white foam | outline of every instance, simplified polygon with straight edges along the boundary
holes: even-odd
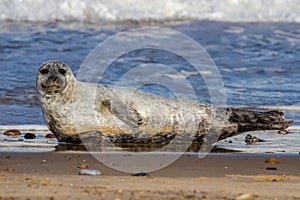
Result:
[[[33,125],[28,124],[26,125],[0,125],[0,131],[3,131],[11,129],[17,129],[21,131],[25,131],[40,132],[50,132],[46,125],[39,125],[31,124]]]
[[[243,0],[201,0],[195,1],[189,0],[185,1],[179,0],[151,0],[94,0],[50,0],[10,0],[8,1],[0,1],[0,20],[23,21],[34,21],[32,22],[43,21],[47,22],[54,21],[87,21],[91,22],[112,21],[126,21],[130,20],[139,21],[160,20],[158,21],[171,20],[181,20],[186,19],[203,20],[232,21],[254,22],[300,22],[300,4],[298,0]]]
[[[277,134],[276,131],[260,131],[243,133],[239,135],[229,138],[220,141],[216,143],[216,146],[220,148],[235,150],[240,151],[244,153],[264,153],[268,152],[279,153],[294,153],[299,154],[299,145],[298,141],[299,135],[299,127],[293,127],[288,131],[292,131],[290,133],[285,135]],[[248,145],[244,143],[244,139],[247,134],[250,134],[259,138],[266,142],[260,142]],[[227,143],[230,139],[231,143]]]
[[[229,105],[227,106],[236,107],[250,109],[265,110],[272,111],[277,110],[277,111],[294,112],[300,112],[300,104],[296,103],[298,104],[290,105],[276,105],[272,106],[268,105],[254,106],[236,105]]]

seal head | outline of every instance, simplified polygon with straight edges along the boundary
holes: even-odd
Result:
[[[75,79],[71,71],[67,65],[68,64],[66,64],[60,61],[53,60],[42,63],[40,66],[37,73],[37,87],[39,92],[42,96],[49,95],[55,95],[63,92],[67,89],[71,82]]]

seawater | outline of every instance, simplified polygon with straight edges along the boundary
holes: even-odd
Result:
[[[86,3],[79,4],[73,3],[77,1],[58,1],[52,8],[62,9],[69,8],[67,13],[49,11],[32,16],[28,14],[35,12],[23,12],[24,8],[34,9],[41,9],[42,4],[16,1],[1,2],[0,8],[4,11],[0,17],[0,116],[0,124],[3,130],[20,125],[19,129],[27,131],[28,126],[37,125],[44,127],[28,130],[40,134],[40,140],[45,132],[45,124],[39,103],[35,85],[35,77],[38,66],[46,60],[55,59],[61,60],[67,63],[76,75],[81,64],[90,52],[100,43],[117,33],[135,28],[152,26],[166,28],[180,32],[195,40],[206,50],[215,63],[222,77],[226,94],[226,102],[228,106],[243,107],[259,110],[281,110],[285,112],[285,117],[294,120],[294,125],[286,136],[278,135],[276,131],[266,132],[262,131],[251,133],[267,142],[254,145],[247,145],[243,142],[244,134],[235,138],[217,143],[220,147],[238,150],[245,152],[299,152],[300,147],[297,142],[300,135],[299,129],[300,107],[300,34],[299,15],[292,10],[298,10],[300,4],[295,1],[288,1],[288,6],[281,6],[281,1],[274,1],[274,6],[267,9],[268,12],[258,12],[258,8],[247,1],[234,6],[245,10],[248,4],[249,11],[246,17],[240,12],[227,16],[229,7],[236,1],[222,1],[226,8],[222,10],[216,1],[197,1],[196,5],[202,2],[204,6],[202,12],[206,17],[202,18],[190,3],[180,3],[180,1],[168,1],[170,7],[178,11],[168,16],[160,16],[157,10],[150,13],[145,10],[133,15],[135,6],[123,13],[119,11],[128,8],[120,3],[115,5],[106,2],[106,12],[101,12],[99,1],[90,1],[90,6]],[[122,75],[131,69],[142,64],[161,63],[168,66],[181,73],[191,84],[199,101],[210,103],[212,98],[200,73],[196,72],[194,68],[181,57],[168,52],[145,49],[130,52],[116,59],[101,78],[99,83],[117,84]],[[166,88],[152,83],[139,88],[160,95],[173,97],[172,92]],[[167,71],[162,70],[158,75],[175,84],[181,83],[181,78]],[[13,141],[6,141],[1,137],[0,146],[3,151],[12,143],[16,146],[23,146]],[[25,150],[35,149],[31,146],[26,145]],[[263,1],[259,1],[259,5],[266,6]],[[161,7],[160,11],[167,10],[168,7]],[[36,141],[43,146],[44,140]],[[35,1],[47,4],[48,1]],[[147,78],[140,76],[136,80]],[[183,11],[191,11],[188,15]],[[159,5],[152,3],[152,7]],[[15,11],[10,7],[16,7]],[[129,80],[127,87],[131,84]],[[12,13],[8,13],[9,8]]]

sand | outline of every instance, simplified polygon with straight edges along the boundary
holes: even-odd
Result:
[[[187,153],[182,156],[176,161],[163,169],[138,176],[132,176],[132,174],[118,171],[104,165],[87,152],[59,152],[37,153],[8,153],[2,152],[0,156],[0,199],[273,199],[300,199],[300,155],[272,154],[214,153],[210,154],[204,158],[200,159],[197,154]],[[104,174],[99,176],[79,175],[79,166],[99,170]],[[264,163],[269,158],[275,158],[278,162],[273,163]]]

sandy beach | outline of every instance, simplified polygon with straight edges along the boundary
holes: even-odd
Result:
[[[160,170],[135,176],[131,174],[118,171],[104,165],[87,152],[82,153],[66,152],[30,153],[13,153],[0,153],[0,168],[1,174],[0,199],[123,199],[236,199],[300,199],[300,173],[299,169],[300,163],[299,155],[275,154],[262,154],[218,153],[210,154],[204,158],[200,159],[197,154],[185,154],[172,164]],[[81,164],[89,169],[100,170],[103,174],[99,176],[79,175],[80,168],[77,167]],[[268,158],[274,158],[276,162],[265,163]]]

